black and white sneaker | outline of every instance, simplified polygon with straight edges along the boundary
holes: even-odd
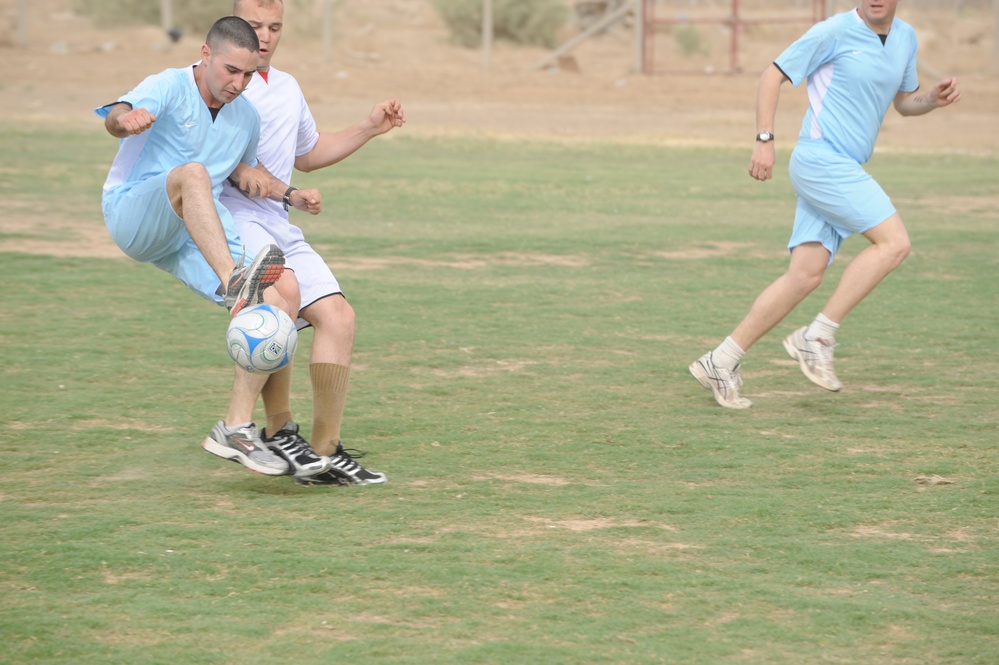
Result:
[[[328,470],[330,463],[329,458],[316,455],[308,443],[299,433],[299,427],[297,423],[290,421],[272,436],[268,436],[266,429],[261,432],[261,438],[264,444],[273,452],[285,460],[292,471],[291,475],[297,478],[305,478],[316,475]]]
[[[344,448],[342,442],[338,442],[336,452],[328,458],[330,465],[327,471],[313,476],[305,477],[296,477],[296,482],[303,485],[357,485],[380,484],[387,482],[387,478],[384,473],[369,471],[355,459],[364,456],[363,452]]]

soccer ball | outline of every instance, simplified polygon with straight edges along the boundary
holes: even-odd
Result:
[[[282,310],[267,304],[259,304],[243,308],[231,321],[226,334],[227,348],[229,355],[238,366],[249,372],[274,373],[286,366],[291,360],[297,348],[298,336],[295,324],[289,316]]]

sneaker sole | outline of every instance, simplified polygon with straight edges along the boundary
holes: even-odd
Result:
[[[296,484],[309,487],[318,486],[340,486],[351,485],[353,484],[340,479],[336,482],[318,481],[311,478],[305,478],[295,477]]]
[[[246,306],[258,304],[263,302],[263,291],[278,281],[284,272],[285,260],[283,252],[277,246],[273,246],[256,258],[247,271],[247,278],[237,297],[236,302],[231,311],[233,317]]]
[[[702,387],[711,392],[716,402],[722,407],[735,410],[741,410],[751,408],[752,402],[746,398],[739,397],[746,403],[742,404],[737,404],[727,403],[720,399],[709,376],[699,361],[695,361],[688,368],[691,374],[698,382]]]
[[[822,388],[832,392],[839,392],[843,387],[841,382],[834,383],[829,383],[824,379],[813,373],[807,363],[804,359],[804,355],[786,338],[783,342],[785,350],[791,358],[797,361],[802,372],[810,381]]]
[[[205,451],[224,459],[236,462],[251,470],[264,475],[273,476],[278,476],[287,475],[289,469],[286,467],[282,470],[275,469],[260,465],[244,454],[236,450],[220,444],[213,439],[209,437],[202,442],[202,446]]]
[[[295,479],[296,483],[309,486],[316,485],[335,485],[358,486],[382,484],[387,483],[387,477],[382,474],[378,478],[374,479],[359,480],[344,474],[337,474],[338,482],[337,483],[313,480],[309,477],[302,478],[297,476]]]

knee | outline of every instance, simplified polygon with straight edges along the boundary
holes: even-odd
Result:
[[[339,330],[353,334],[356,320],[354,310],[342,295],[337,295],[322,299],[303,309],[302,316],[312,324],[317,330]]]
[[[789,281],[799,292],[802,297],[806,296],[811,293],[820,286],[823,280],[825,272],[825,265],[820,268],[813,268],[815,267],[803,268],[799,267],[788,272],[788,277]]]
[[[202,185],[206,183],[211,187],[211,176],[203,164],[196,162],[190,162],[174,168],[171,172],[171,177],[179,180],[182,185],[194,184],[195,185]]]
[[[909,255],[911,251],[911,243],[907,235],[904,236],[891,243],[888,248],[893,264],[896,267],[902,263]]]
[[[344,297],[340,296],[333,296],[333,319],[340,328],[353,332],[356,324],[356,318],[354,310]]]
[[[301,304],[301,296],[298,283],[293,271],[289,270],[285,270],[279,280],[275,283],[274,288],[280,296],[283,301],[282,307],[293,319],[297,317]]]

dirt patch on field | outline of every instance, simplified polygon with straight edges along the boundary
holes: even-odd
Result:
[[[739,72],[723,73],[730,63],[727,27],[702,27],[699,50],[685,53],[673,36],[660,34],[655,43],[656,64],[667,72],[649,76],[636,74],[633,29],[621,25],[581,44],[564,59],[539,68],[551,51],[497,43],[486,72],[482,52],[453,46],[431,0],[344,0],[336,4],[334,38],[328,51],[317,37],[323,3],[288,17],[288,27],[274,64],[298,76],[321,128],[338,129],[365,116],[375,100],[398,96],[404,103],[409,124],[401,131],[413,135],[465,134],[567,141],[615,141],[672,145],[742,145],[751,151],[757,74],[808,24],[755,25],[740,35]],[[73,12],[73,0],[35,0],[28,4],[25,33],[16,31],[16,0],[0,0],[0,18],[8,27],[0,38],[0,51],[6,63],[0,125],[55,125],[104,131],[91,109],[113,100],[149,74],[196,61],[203,35],[186,35],[173,44],[159,27],[104,29]],[[918,118],[903,118],[889,110],[878,151],[911,151],[994,155],[999,149],[999,72],[993,72],[994,19],[990,11],[929,11],[903,6],[898,14],[916,27],[920,37],[921,80],[925,88],[944,75],[958,75],[965,97],[958,106]],[[62,255],[121,256],[110,242],[74,228],[73,220],[55,220],[61,234],[52,242],[9,242],[10,249]],[[778,138],[796,136],[805,102],[804,91],[784,88],[776,130]],[[796,2],[765,3],[756,15],[775,16],[801,11]],[[9,202],[0,201],[3,231],[17,233]],[[714,16],[725,16],[709,3],[671,3]],[[567,26],[561,38],[567,40],[579,34],[579,27]]]

